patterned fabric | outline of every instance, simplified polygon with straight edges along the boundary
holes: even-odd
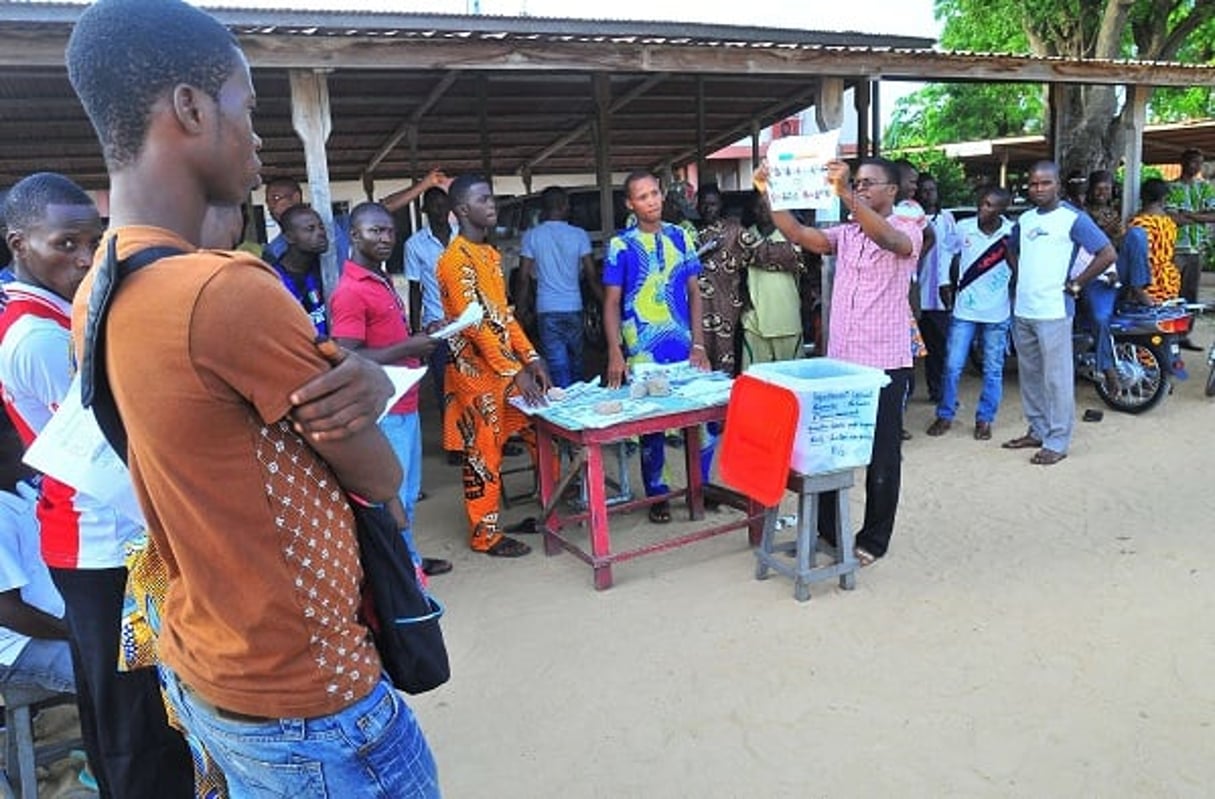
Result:
[[[1107,235],[1116,248],[1120,244],[1124,231],[1120,212],[1111,205],[1104,206],[1089,206],[1085,208],[1096,224]]]
[[[1148,244],[1148,264],[1152,280],[1143,290],[1156,301],[1164,301],[1175,299],[1180,295],[1181,285],[1181,274],[1174,261],[1175,243],[1178,233],[1178,226],[1170,217],[1163,215],[1141,213],[1130,220],[1130,225],[1143,229],[1146,235]]]
[[[502,539],[499,524],[502,449],[508,437],[526,428],[527,418],[506,400],[515,393],[514,376],[539,356],[514,317],[507,300],[498,251],[488,244],[477,244],[459,235],[440,258],[437,269],[441,297],[446,317],[457,318],[473,301],[481,303],[485,313],[483,322],[465,330],[449,341],[451,357],[445,376],[444,448],[464,451],[463,481],[472,550],[488,551]]]
[[[698,280],[702,301],[702,326],[707,357],[712,368],[733,375],[736,371],[734,347],[735,332],[743,309],[741,278],[748,254],[744,249],[740,240],[742,229],[736,219],[722,218],[700,230],[698,240],[699,246],[704,249],[711,241],[716,243],[712,250],[701,260],[702,270]]]
[[[118,671],[124,671],[157,666],[156,642],[161,626],[161,609],[169,581],[167,566],[151,539],[146,536],[128,544],[127,560],[128,578],[122,618]],[[229,795],[225,777],[202,744],[181,725],[171,702],[164,701],[166,715],[170,725],[181,732],[189,745],[194,770],[195,798],[200,799],[223,799]]]
[[[1198,212],[1215,210],[1215,186],[1199,177],[1189,182],[1178,181],[1171,184],[1169,194],[1166,200],[1166,209],[1171,210],[1194,211]],[[1188,224],[1179,226],[1176,241],[1176,251],[1186,253],[1197,252],[1210,243],[1209,232],[1205,224]]]
[[[605,261],[603,278],[605,286],[622,287],[622,335],[627,357],[631,363],[649,362],[670,363],[687,359],[690,353],[692,338],[688,297],[688,280],[699,276],[702,270],[691,234],[677,226],[664,223],[657,233],[647,233],[636,227],[623,230],[611,239]]]

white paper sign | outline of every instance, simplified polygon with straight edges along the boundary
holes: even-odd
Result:
[[[137,501],[127,467],[109,445],[92,412],[81,405],[79,375],[70,384],[67,396],[25,454],[24,461],[33,468],[108,506],[128,519],[143,525],[144,518]]]
[[[806,209],[827,209],[836,202],[835,194],[827,180],[827,163],[838,156],[839,129],[815,135],[786,137],[774,140],[767,150],[768,178],[768,197],[773,210]]]

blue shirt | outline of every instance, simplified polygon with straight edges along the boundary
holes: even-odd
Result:
[[[420,283],[422,296],[421,325],[425,326],[444,319],[444,312],[438,284],[436,266],[447,245],[438,239],[428,227],[424,227],[410,236],[405,245],[405,275],[408,281]],[[451,239],[455,239],[456,231],[452,229]]]
[[[591,253],[591,243],[586,231],[563,220],[549,220],[523,234],[520,256],[535,261],[537,284],[537,313],[581,312],[582,308],[582,295],[580,285],[581,258]]]
[[[605,286],[620,286],[622,290],[622,310],[621,325],[626,354],[632,362],[670,363],[688,359],[691,350],[692,336],[687,281],[700,275],[702,269],[691,234],[679,227],[664,222],[658,233],[646,233],[637,227],[625,229],[611,239],[605,259],[603,281]],[[692,290],[699,290],[694,282]]]

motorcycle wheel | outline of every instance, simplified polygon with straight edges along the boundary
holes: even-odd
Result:
[[[1207,397],[1215,397],[1215,364],[1212,364],[1210,372],[1208,376],[1205,388],[1205,393]]]
[[[1124,383],[1112,392],[1102,380],[1097,383],[1097,393],[1107,405],[1117,411],[1133,414],[1143,413],[1156,406],[1168,392],[1169,386],[1163,366],[1167,356],[1163,349],[1134,341],[1116,341],[1114,350],[1115,363]]]

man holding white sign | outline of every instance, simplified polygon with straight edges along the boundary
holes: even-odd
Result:
[[[834,193],[850,213],[853,221],[822,230],[801,225],[787,210],[773,211],[772,220],[787,239],[815,253],[837,256],[829,322],[828,357],[884,370],[891,380],[880,392],[871,462],[866,473],[866,503],[864,523],[857,534],[855,556],[863,567],[886,554],[893,530],[900,489],[903,402],[912,372],[910,318],[907,287],[915,272],[922,243],[922,231],[917,223],[892,213],[900,179],[897,168],[886,159],[862,159],[853,180],[847,165],[837,159],[827,162],[827,179]],[[836,505],[833,496],[825,495],[819,505],[819,534],[835,545]],[[767,194],[767,166],[756,172],[755,186],[762,193]]]

